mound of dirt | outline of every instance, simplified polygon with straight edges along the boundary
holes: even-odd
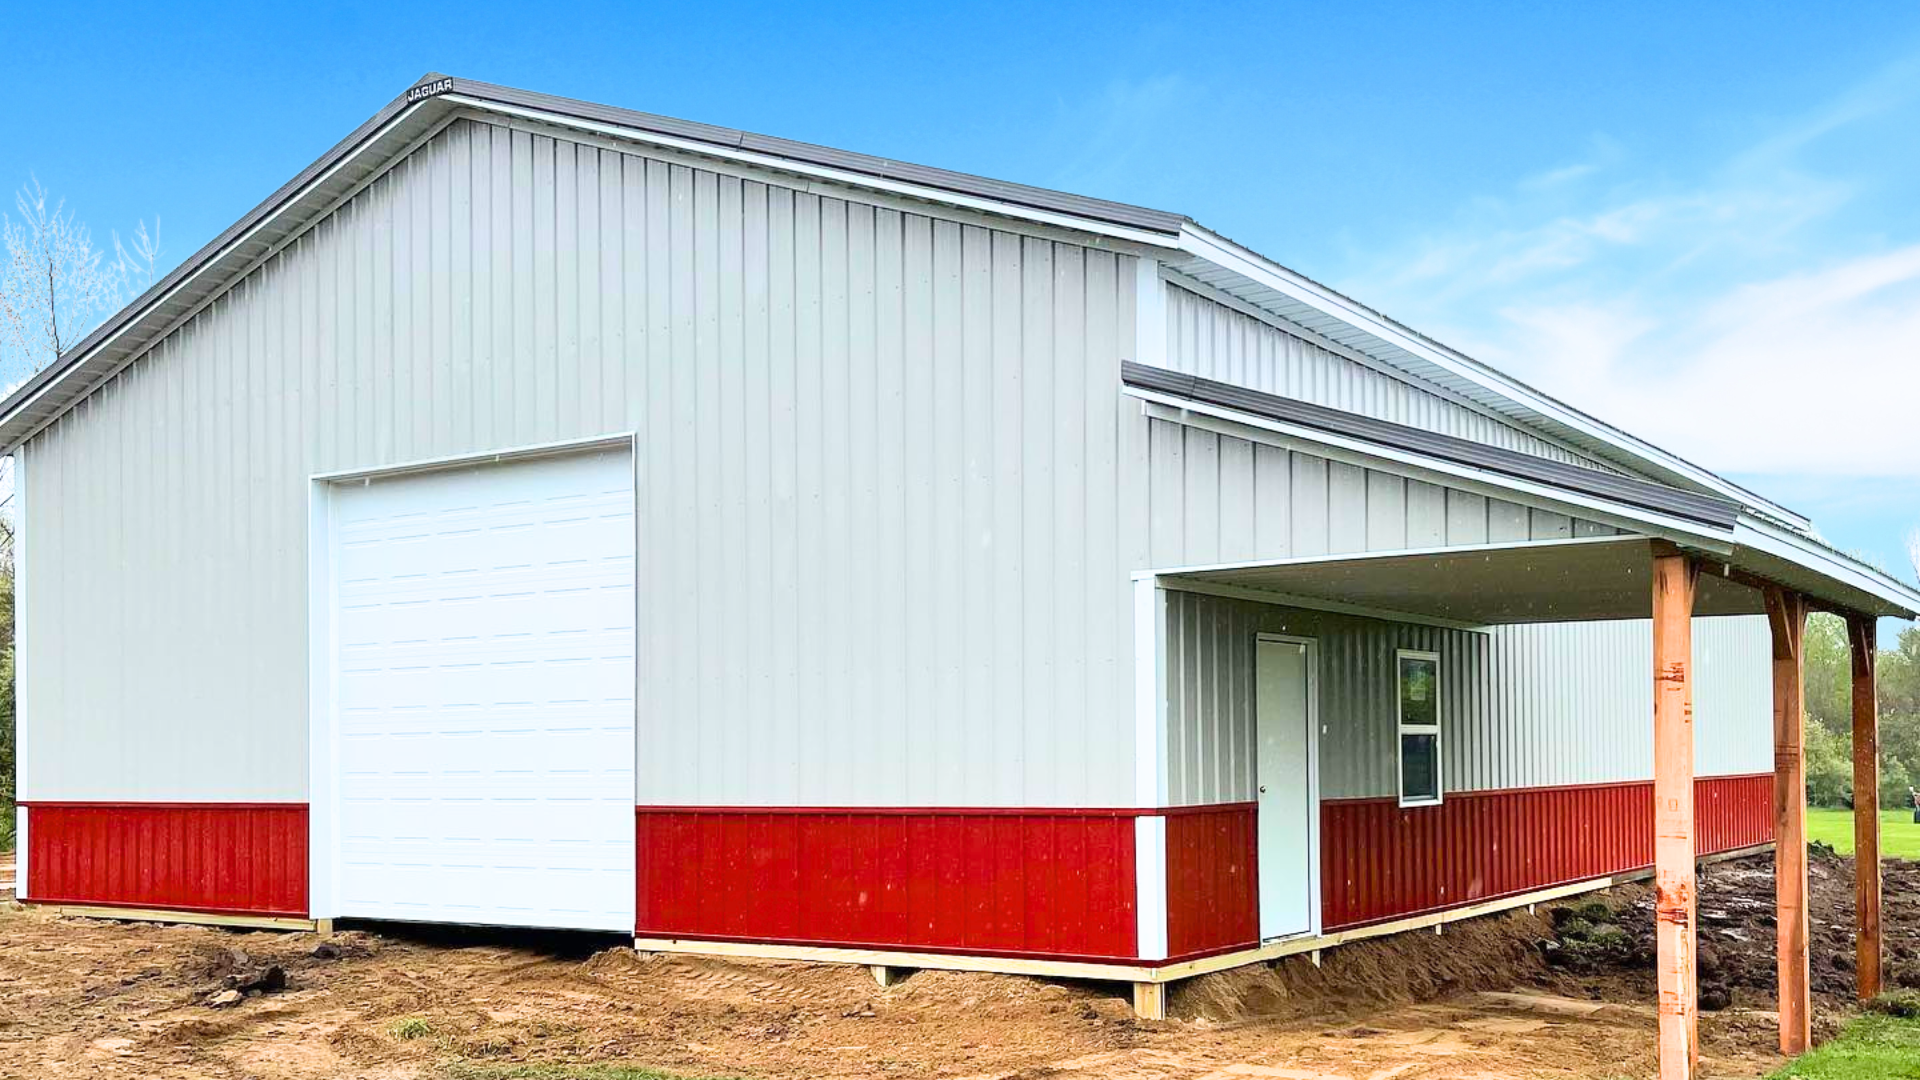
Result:
[[[1737,1003],[1770,1008],[1777,988],[1775,888],[1770,854],[1703,867],[1699,877],[1698,965],[1702,1008],[1711,1010]],[[1601,898],[1549,911],[1552,932],[1540,942],[1543,956],[1558,973],[1587,981],[1587,991],[1599,990],[1611,981],[1616,994],[1645,997],[1655,992],[1654,896],[1650,885],[1638,883],[1618,887]],[[1849,1004],[1854,994],[1854,862],[1817,847],[1809,864],[1812,993],[1834,1005]],[[1920,864],[1889,860],[1883,866],[1883,920],[1885,980],[1890,987],[1920,987]],[[1564,977],[1556,983],[1563,990],[1572,984]]]
[[[1542,977],[1546,969],[1539,943],[1551,931],[1545,916],[1519,911],[1446,925],[1442,933],[1421,932],[1364,940],[1325,952],[1318,967],[1303,953],[1272,963],[1213,973],[1174,985],[1169,1004],[1170,1016],[1230,1023],[1252,1019],[1344,1016],[1398,1003],[1430,1001],[1456,992],[1505,988]]]

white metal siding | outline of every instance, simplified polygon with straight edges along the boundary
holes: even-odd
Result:
[[[1324,798],[1384,796],[1395,792],[1394,649],[1433,650],[1442,655],[1443,777],[1448,791],[1612,782],[1651,778],[1651,624],[1645,620],[1504,627],[1481,633],[1330,614],[1171,590],[1168,594],[1169,799],[1174,805],[1247,800],[1252,797],[1253,642],[1261,632],[1316,637],[1320,642],[1321,785]],[[1770,644],[1764,617],[1697,618],[1694,623],[1696,771],[1701,776],[1767,772],[1772,768]]]
[[[1119,363],[1136,350],[1134,257],[974,216],[923,216],[741,170],[462,120],[425,143],[31,442],[35,598],[23,619],[35,666],[34,752],[25,789],[44,799],[304,800],[307,790],[307,478],[313,474],[637,431],[641,622],[637,794],[642,803],[873,805],[1124,805],[1133,797],[1131,571],[1215,561],[1602,533],[1595,523],[1146,417],[1119,389]]]
[[[1238,561],[1615,534],[1613,527],[1519,504],[1156,418],[1147,421],[1147,469],[1151,568],[1160,569]]]
[[[1145,562],[1143,501],[1123,495],[1144,420],[1118,393],[1118,364],[1133,342],[1135,267],[1127,255],[860,203],[706,169],[464,120],[432,139],[32,442],[36,595],[60,598],[28,613],[40,689],[31,790],[44,799],[305,799],[307,476],[626,430],[639,431],[643,674],[638,767],[640,801],[742,804],[1123,804],[1132,793],[1129,571]]]
[[[1608,472],[1619,471],[1590,455],[1577,452],[1513,423],[1346,357],[1239,310],[1173,284],[1167,284],[1167,361],[1177,370],[1270,393]]]

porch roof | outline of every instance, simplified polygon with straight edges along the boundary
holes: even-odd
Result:
[[[1482,626],[1529,623],[1651,618],[1652,598],[1650,536],[1624,535],[1373,553],[1360,553],[1165,569],[1154,575],[1176,586],[1249,591],[1249,598],[1386,617],[1407,616],[1423,621]],[[1762,550],[1737,546],[1732,553],[1694,553],[1703,565],[1693,611],[1700,617],[1765,613],[1761,584],[1778,584],[1805,594],[1818,606],[1873,615],[1906,613],[1842,581],[1828,578]]]

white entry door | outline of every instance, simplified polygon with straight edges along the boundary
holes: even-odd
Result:
[[[338,916],[434,922],[630,931],[634,925],[635,520],[630,452],[624,448],[530,458],[336,483],[329,494],[334,655],[335,889]]]
[[[1313,930],[1317,888],[1317,792],[1313,721],[1313,645],[1309,641],[1262,635],[1256,645],[1257,778],[1258,786],[1258,862],[1261,938],[1270,939],[1309,933]]]

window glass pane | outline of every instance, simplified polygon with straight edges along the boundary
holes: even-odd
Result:
[[[1437,663],[1432,659],[1402,656],[1399,661],[1399,682],[1401,703],[1400,722],[1406,725],[1436,725],[1438,721],[1438,686]]]
[[[1430,734],[1402,734],[1401,739],[1402,773],[1402,799],[1406,801],[1419,801],[1438,800],[1439,794],[1437,747],[1437,736]]]

